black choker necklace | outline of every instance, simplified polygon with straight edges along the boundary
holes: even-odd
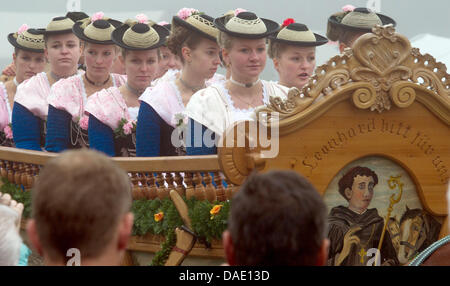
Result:
[[[96,83],[88,78],[87,73],[85,73],[85,77],[89,84],[90,83],[92,85],[97,86],[95,87],[100,87],[104,85],[108,82],[110,77],[108,75],[108,78],[102,83]]]
[[[146,90],[141,91],[132,87],[128,84],[128,81],[125,85],[128,90],[133,94],[137,96],[139,96]]]

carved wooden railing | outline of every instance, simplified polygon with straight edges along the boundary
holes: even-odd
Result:
[[[194,197],[200,200],[217,201],[224,201],[231,198],[237,190],[237,186],[233,185],[221,172],[217,155],[202,156],[167,157],[145,158],[112,158],[116,163],[128,173],[133,186],[132,193],[134,199],[143,199],[168,198],[170,189],[176,190],[179,194],[188,198]],[[6,178],[12,183],[24,186],[25,189],[31,189],[41,167],[50,159],[58,155],[56,154],[5,147],[0,147],[0,176]],[[227,184],[223,185],[224,180]]]
[[[209,155],[205,156],[186,156],[143,158],[112,158],[116,163],[127,172],[133,185],[132,190],[133,200],[146,199],[161,199],[168,198],[170,190],[174,190],[179,194],[189,199],[193,197],[199,200],[208,200],[209,202],[229,200],[238,190],[238,186],[229,181],[222,173],[217,155]],[[31,189],[43,165],[59,154],[25,150],[8,147],[0,147],[0,176],[8,179],[11,183],[23,186],[27,190]],[[147,234],[143,236],[132,236],[129,245],[129,250],[149,252],[158,252],[161,248],[161,244],[165,239],[161,236]],[[206,249],[204,244],[196,243],[189,254],[194,256],[224,258],[221,241],[212,241],[210,248]],[[129,265],[133,263],[127,252],[128,261],[124,263]]]

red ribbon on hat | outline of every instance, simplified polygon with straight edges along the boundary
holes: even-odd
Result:
[[[295,20],[292,18],[288,18],[284,20],[282,26],[285,27],[291,25],[289,24],[295,23]]]

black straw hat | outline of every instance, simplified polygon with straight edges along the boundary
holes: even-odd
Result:
[[[63,17],[57,17],[53,18],[51,22],[48,24],[46,29],[42,33],[45,35],[54,35],[59,34],[72,33],[72,30],[74,23],[71,19],[65,16],[61,16]]]
[[[278,33],[270,35],[269,38],[271,41],[284,43],[286,44],[300,46],[308,46],[306,47],[315,46],[319,46],[327,43],[328,39],[324,37],[309,30],[307,26],[303,24],[299,23],[295,23],[293,21],[283,26]],[[291,20],[290,18],[286,20]]]
[[[225,32],[225,33],[235,37],[254,39],[264,38],[278,31],[279,27],[278,23],[271,20],[257,17],[255,13],[249,12],[241,12],[235,16],[230,18],[226,15],[218,18],[213,22],[219,30]]]
[[[14,33],[10,33],[7,38],[10,43],[15,47],[19,49],[28,51],[32,52],[43,53],[44,51],[45,45],[42,33],[42,30],[33,29],[25,26],[22,26],[19,32]],[[27,30],[20,31],[22,27]]]
[[[114,44],[111,38],[111,35],[114,30],[122,24],[121,22],[116,20],[103,17],[103,13],[99,12],[101,13],[97,13],[92,17],[81,20],[77,22],[73,25],[73,32],[77,37],[86,42],[97,44],[101,44],[105,45]]]
[[[193,13],[188,17],[184,20],[178,16],[173,16],[172,24],[176,24],[184,27],[192,31],[197,32],[203,36],[211,40],[215,41],[217,40],[218,32],[217,28],[214,25],[214,18],[209,16],[205,14],[197,13]]]
[[[113,31],[111,38],[114,43],[123,48],[129,50],[148,50],[152,49],[157,48],[165,44],[166,39],[170,32],[164,27],[153,23],[154,22],[145,23],[134,20],[127,20],[123,25]]]
[[[66,15],[66,17],[70,18],[72,21],[76,22],[90,17],[85,13],[80,11],[71,11],[73,12],[68,12]]]
[[[327,35],[329,39],[334,41],[338,40],[338,36],[344,31],[348,30],[358,32],[371,32],[373,27],[377,25],[386,25],[391,24],[395,27],[397,23],[393,19],[385,15],[378,13],[373,12],[365,8],[356,8],[352,11],[341,12],[331,15],[328,20]]]

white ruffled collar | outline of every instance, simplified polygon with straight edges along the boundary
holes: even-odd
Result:
[[[12,122],[12,112],[9,101],[7,90],[5,85],[3,84],[5,83],[0,82],[0,86],[3,90],[3,95],[5,102],[9,117],[9,122]]]
[[[77,76],[79,79],[81,83],[81,93],[83,101],[84,106],[86,106],[87,102],[87,94],[83,78],[81,77],[85,74],[83,73],[78,73]],[[111,73],[110,76],[112,79],[113,87],[117,87],[115,78]]]
[[[252,107],[245,109],[237,108],[234,106],[234,102],[228,90],[225,86],[226,81],[223,82],[219,84],[215,84],[215,86],[219,88],[222,93],[226,97],[230,107],[231,107],[233,113],[250,113],[254,111],[255,109],[256,108]],[[263,102],[266,103],[268,102],[268,95],[267,93],[265,84],[263,80],[261,80],[262,85],[263,89]]]

